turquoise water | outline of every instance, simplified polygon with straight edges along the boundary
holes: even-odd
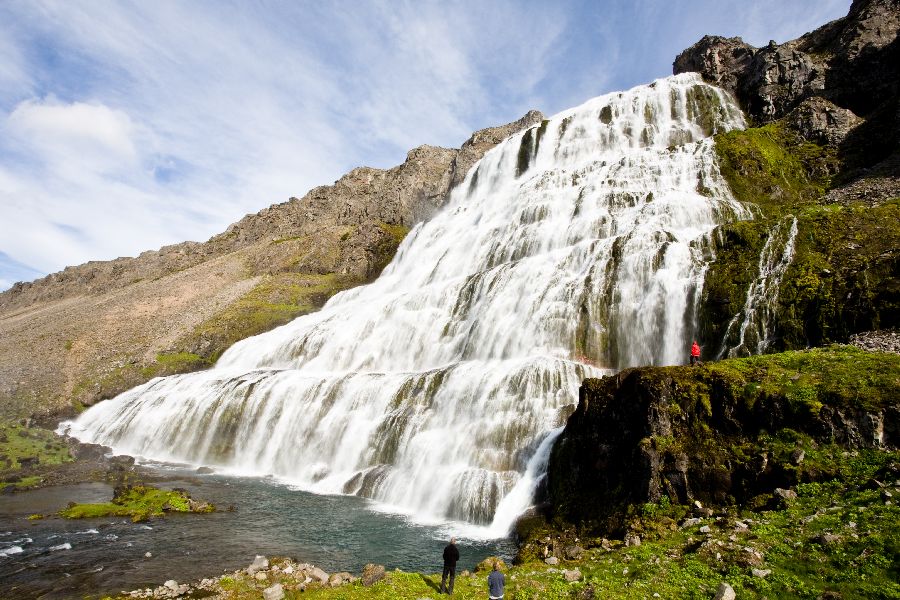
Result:
[[[461,569],[471,568],[489,554],[510,558],[515,550],[511,540],[466,540],[464,524],[420,525],[403,516],[381,511],[373,503],[357,497],[316,495],[291,489],[270,480],[180,473],[161,487],[187,489],[196,498],[212,502],[222,509],[233,505],[235,510],[203,515],[173,515],[140,525],[118,518],[66,521],[55,517],[31,522],[25,518],[32,513],[51,514],[65,507],[68,502],[105,502],[112,497],[112,486],[98,483],[64,486],[0,497],[0,598],[73,598],[160,585],[169,578],[186,583],[248,566],[255,555],[284,556],[318,565],[329,572],[348,571],[358,575],[364,564],[371,562],[394,568],[432,573],[440,571],[442,550],[450,534],[460,537]]]

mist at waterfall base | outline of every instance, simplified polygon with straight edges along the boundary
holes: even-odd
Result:
[[[706,266],[711,258],[710,232],[720,223],[752,217],[732,196],[718,171],[710,135],[745,125],[733,99],[693,74],[681,74],[624,92],[598,97],[508,139],[482,157],[438,214],[411,230],[390,265],[374,283],[335,295],[322,310],[230,347],[211,371],[154,380],[90,409],[62,428],[81,440],[111,446],[116,453],[213,467],[234,474],[270,475],[310,492],[364,496],[428,524],[455,520],[479,525],[483,538],[506,536],[517,516],[528,508],[544,475],[551,443],[575,405],[581,380],[630,366],[686,363]]]
[[[367,561],[413,572],[431,573],[440,572],[442,549],[456,529],[412,523],[408,518],[372,509],[371,501],[353,496],[330,496],[299,492],[269,480],[193,474],[166,469],[176,478],[163,486],[189,488],[195,497],[213,502],[222,509],[234,504],[235,512],[224,510],[206,515],[172,515],[140,524],[116,517],[70,521],[56,518],[30,521],[25,517],[34,513],[51,514],[65,507],[68,502],[108,502],[112,495],[112,486],[100,482],[47,488],[0,497],[0,598],[40,598],[45,599],[95,597],[162,585],[167,579],[188,582],[248,567],[256,554],[290,557],[319,566],[329,573],[347,571],[358,576]],[[500,555],[508,560],[515,551],[511,540],[470,540],[462,536],[460,569],[471,569],[487,555]]]

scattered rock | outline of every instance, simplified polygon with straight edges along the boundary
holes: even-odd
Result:
[[[699,518],[688,518],[683,521],[680,526],[681,529],[684,529],[698,525],[703,521]]]
[[[503,571],[507,571],[507,566],[503,560],[495,556],[489,556],[479,563],[475,568],[474,573],[491,572],[493,569],[494,562],[498,562],[499,570]]]
[[[728,583],[722,582],[720,584],[716,594],[712,600],[736,600],[736,594],[734,590]]]
[[[546,558],[544,562],[549,565],[558,565],[559,563],[559,558],[554,556],[551,556]]]
[[[815,542],[823,546],[832,546],[840,544],[842,540],[840,536],[830,533],[824,533],[817,536],[814,539]]]
[[[282,600],[285,596],[283,588],[279,582],[270,587],[266,588],[263,592],[263,596],[264,600]]]
[[[625,537],[625,547],[637,546],[641,546],[641,539],[638,535],[634,534]]]
[[[760,569],[754,568],[750,571],[754,577],[760,578],[764,578],[771,574],[771,569]]]
[[[805,458],[805,451],[798,448],[793,451],[790,456],[791,464],[798,465],[802,464]]]
[[[256,580],[261,581],[266,581],[268,578],[267,573],[264,571],[258,571],[260,572],[256,572],[253,576]]]
[[[900,331],[896,330],[879,330],[854,334],[850,338],[850,344],[867,351],[874,352],[886,352],[900,354]]]
[[[571,570],[564,570],[563,575],[566,581],[571,582],[577,581],[582,578],[582,574],[578,568]]]
[[[711,533],[711,529],[709,525],[705,525],[699,528],[700,533],[708,534]]]
[[[371,563],[364,566],[361,577],[361,581],[364,586],[370,586],[385,578],[385,566],[372,564]]]
[[[566,559],[571,560],[579,560],[585,552],[584,548],[579,545],[572,545],[564,548],[563,554]]]
[[[269,562],[265,556],[257,555],[252,563],[247,567],[246,571],[250,576],[255,575],[259,571],[269,568]]]
[[[144,555],[145,558],[152,558],[152,556],[153,556],[151,552],[146,552]]]
[[[329,581],[329,574],[320,568],[313,566],[309,569],[307,569],[308,574],[313,578],[318,580],[321,584],[327,584]]]

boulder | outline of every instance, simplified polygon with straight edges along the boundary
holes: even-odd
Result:
[[[483,560],[475,567],[474,572],[476,573],[489,572],[493,570],[493,566],[495,562],[498,563],[499,569],[501,571],[507,571],[507,566],[503,560],[495,556],[489,556]]]
[[[568,560],[580,560],[583,555],[585,551],[584,548],[577,544],[564,547],[563,553],[564,557]]]
[[[547,558],[546,558],[544,562],[549,565],[558,565],[559,563],[559,558],[555,556],[551,556]]]
[[[578,568],[571,570],[564,570],[563,575],[566,581],[571,582],[577,581],[582,578],[582,574]]]
[[[326,584],[329,582],[329,574],[320,568],[313,566],[306,571],[313,579],[318,580],[319,583]]]
[[[263,592],[263,596],[264,600],[281,600],[286,597],[282,586],[279,582],[270,587],[266,588]]]
[[[369,563],[364,566],[361,576],[361,581],[364,586],[370,586],[385,578],[385,567],[382,565],[377,565]]]
[[[734,590],[728,583],[722,582],[719,587],[715,596],[714,596],[713,600],[736,600],[736,594]]]
[[[269,562],[265,556],[257,555],[251,564],[247,567],[246,571],[248,575],[255,575],[258,571],[270,568],[269,567]]]

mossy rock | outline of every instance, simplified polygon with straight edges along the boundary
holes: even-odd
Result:
[[[163,490],[152,486],[142,485],[127,485],[115,489],[112,501],[107,503],[83,504],[72,503],[58,514],[64,518],[73,519],[107,517],[111,516],[128,517],[134,522],[140,522],[169,513],[209,513],[215,511],[215,507],[209,503],[193,501],[186,490]]]

